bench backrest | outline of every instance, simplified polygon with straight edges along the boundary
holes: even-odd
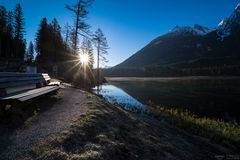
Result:
[[[38,74],[20,73],[19,73],[4,72],[0,73],[0,96],[2,96],[10,93],[17,92],[22,90],[26,90],[32,88],[40,87],[46,85],[50,82],[50,78],[48,74]]]
[[[42,73],[42,76],[47,83],[49,83],[51,79],[49,75],[45,73]]]

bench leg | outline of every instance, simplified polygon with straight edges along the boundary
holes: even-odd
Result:
[[[24,108],[22,107],[24,107],[22,103],[20,102],[14,101],[12,104],[12,111],[14,115],[19,116],[22,120],[26,118],[27,116],[28,118],[28,114],[25,110],[24,112]]]
[[[7,102],[3,101],[1,102],[0,103],[0,117],[1,117],[5,116],[6,112],[6,108],[5,110],[7,104],[9,104]]]
[[[1,103],[0,106],[0,116],[1,118],[4,114],[5,107],[4,103]]]

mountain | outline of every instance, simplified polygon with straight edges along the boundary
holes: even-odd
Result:
[[[218,74],[240,74],[240,4],[238,4],[232,14],[227,18],[223,20],[214,28],[210,28],[197,24],[192,27],[188,26],[177,26],[165,34],[156,38],[139,51],[118,65],[106,71],[107,75],[112,76],[175,76],[190,74],[204,75],[215,74],[218,72]]]
[[[222,40],[226,37],[232,34],[233,32],[234,34],[234,30],[238,28],[236,27],[239,27],[240,21],[240,4],[238,4],[234,11],[229,18],[222,20],[219,24],[216,30],[217,33],[221,40]]]

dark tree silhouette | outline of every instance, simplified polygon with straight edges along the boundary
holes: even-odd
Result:
[[[0,59],[1,63],[0,64],[1,71],[21,71],[20,69],[23,64],[24,60],[25,49],[26,43],[24,37],[24,19],[22,9],[19,3],[14,10],[14,12],[10,11],[7,11],[5,7],[4,6],[0,6]]]
[[[23,39],[23,35],[25,31],[24,32],[24,28],[25,22],[24,21],[23,12],[20,4],[19,2],[15,8],[14,13],[14,27],[15,37],[17,40],[21,40]]]
[[[36,59],[36,61],[41,68],[48,71],[50,74],[52,70],[54,65],[56,66],[57,65],[64,60],[66,60],[66,53],[69,53],[68,48],[62,37],[61,32],[61,28],[59,24],[58,23],[57,19],[54,18],[51,23],[48,23],[46,18],[43,18],[41,22],[38,30],[36,34],[35,43],[35,49],[37,54]]]
[[[46,56],[47,52],[47,39],[48,41],[47,37],[49,36],[48,29],[48,23],[46,18],[43,18],[40,23],[39,29],[36,34],[35,43],[35,49],[37,54],[36,59],[36,60],[38,63],[42,63],[46,60],[44,60],[47,55]]]
[[[19,2],[15,8],[14,13],[14,32],[16,49],[16,53],[15,53],[17,58],[19,58],[23,60],[24,58],[26,42],[25,41],[23,38],[24,32],[25,32],[24,29],[25,22],[24,21],[23,12],[20,4]]]
[[[11,11],[9,11],[7,15],[7,31],[10,35],[12,39],[13,36],[13,12]]]
[[[5,31],[7,22],[7,12],[5,7],[4,6],[0,6],[0,28],[1,30],[0,31],[3,32]]]
[[[0,6],[0,57],[2,58],[6,56],[6,51],[5,51],[7,46],[5,45],[7,45],[5,40],[10,37],[7,36],[6,28],[7,24],[7,12],[5,7],[4,6]]]
[[[53,62],[57,62],[59,57],[56,56],[58,55],[60,51],[59,49],[63,48],[64,44],[63,45],[63,40],[61,34],[61,28],[56,18],[54,18],[51,23],[49,27],[50,27],[51,37],[50,37],[52,40],[53,45],[52,46]]]

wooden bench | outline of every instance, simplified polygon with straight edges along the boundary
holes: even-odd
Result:
[[[7,101],[21,101],[21,102],[29,100],[58,90],[60,88],[59,84],[61,84],[59,82],[51,83],[50,81],[51,79],[48,74],[38,74],[18,73],[17,73],[4,72],[0,73],[0,102]]]

